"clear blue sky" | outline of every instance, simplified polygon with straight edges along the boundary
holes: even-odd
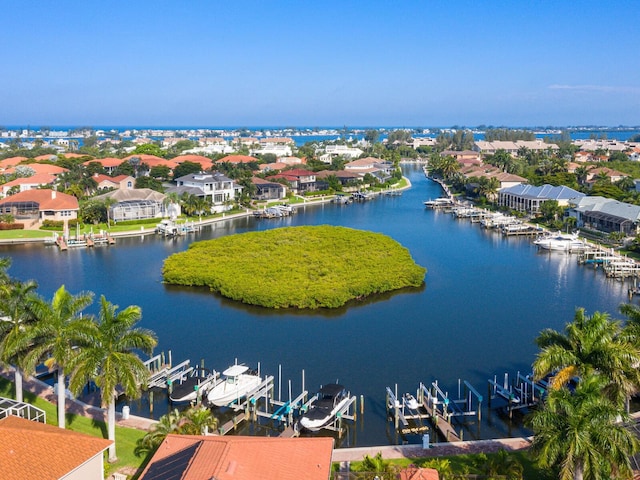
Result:
[[[67,125],[342,126],[558,125],[640,125],[640,9],[637,1],[498,1],[462,0],[352,1],[204,0],[64,1],[7,0],[2,3],[0,34],[0,125]]]

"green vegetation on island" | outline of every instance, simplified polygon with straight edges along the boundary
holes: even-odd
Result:
[[[226,297],[246,303],[274,308],[337,308],[351,300],[408,287],[418,287],[423,284],[426,269],[416,264],[407,249],[389,237],[381,234],[335,226],[305,226],[281,228],[267,231],[245,233],[191,244],[188,250],[168,257],[163,265],[163,275],[165,283],[190,286],[206,286]]]

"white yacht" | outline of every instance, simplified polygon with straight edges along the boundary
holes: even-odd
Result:
[[[208,391],[207,400],[210,405],[219,406],[226,406],[245,397],[246,395],[254,390],[261,384],[262,380],[258,373],[249,370],[248,366],[235,364],[222,372],[224,379]]]
[[[535,240],[533,243],[540,248],[548,250],[565,251],[571,251],[582,250],[586,247],[586,243],[579,239],[578,233],[568,234],[563,234],[558,232],[556,233],[543,236]]]

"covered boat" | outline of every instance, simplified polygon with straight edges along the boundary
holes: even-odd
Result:
[[[249,393],[255,390],[263,382],[258,373],[250,370],[246,365],[236,365],[230,367],[223,372],[224,379],[208,391],[207,400],[210,405],[219,406],[226,406],[245,397]]]
[[[350,401],[349,396],[344,386],[337,384],[327,384],[321,388],[316,395],[317,399],[308,411],[300,417],[299,422],[300,427],[309,431],[317,431],[331,424],[335,420],[337,413]]]

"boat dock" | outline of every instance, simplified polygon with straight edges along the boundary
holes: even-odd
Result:
[[[61,251],[65,251],[70,248],[83,247],[106,246],[115,244],[115,239],[107,232],[102,231],[96,235],[93,232],[72,238],[64,235],[54,235],[53,241],[47,242],[57,245]]]
[[[503,402],[500,406],[505,407],[511,420],[514,410],[524,409],[532,407],[538,404],[541,399],[545,396],[549,385],[544,381],[533,381],[533,375],[523,376],[519,371],[510,383],[508,373],[504,374],[503,382],[499,383],[496,376],[492,379],[488,379],[488,404],[490,408],[493,400],[500,399],[506,402],[506,407]]]
[[[427,432],[434,427],[444,441],[462,441],[462,429],[459,434],[451,423],[454,418],[469,417],[475,417],[480,422],[483,397],[466,381],[458,380],[458,399],[454,400],[450,399],[448,393],[442,390],[436,381],[432,382],[430,388],[421,382],[414,398],[411,394],[405,394],[401,397],[398,396],[396,384],[394,392],[387,386],[386,391],[387,400],[386,401],[388,418],[393,421],[395,429],[403,435]],[[461,393],[464,385],[464,395]]]

